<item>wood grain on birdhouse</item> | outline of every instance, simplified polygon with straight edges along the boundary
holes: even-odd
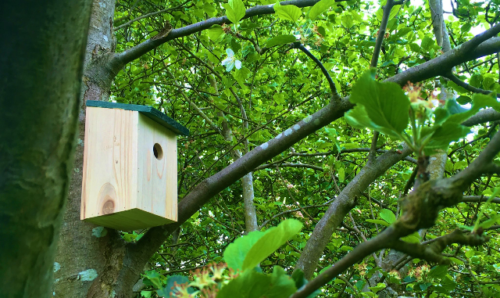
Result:
[[[177,132],[170,130],[161,122],[135,110],[128,110],[117,108],[92,107],[87,105],[87,111],[85,132],[81,219],[102,226],[123,230],[130,230],[151,227],[166,224],[177,221]]]

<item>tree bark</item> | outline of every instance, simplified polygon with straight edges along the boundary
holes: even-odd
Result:
[[[333,202],[323,216],[314,229],[297,263],[296,268],[304,271],[305,278],[311,279],[316,268],[319,260],[330,239],[333,232],[339,227],[347,213],[355,206],[357,200],[363,192],[376,178],[385,173],[388,169],[412,152],[406,147],[402,153],[394,152],[390,151],[380,156],[373,163],[368,163],[342,191]]]
[[[0,3],[0,64],[0,160],[0,225],[4,227],[0,231],[0,285],[1,297],[52,297],[52,284],[55,255],[61,227],[70,174],[73,170],[73,154],[75,148],[83,61],[91,4],[91,0],[73,0],[21,1],[5,0]]]
[[[119,293],[123,287],[129,287],[123,283],[131,282],[130,289],[135,282],[122,279],[118,279],[118,272],[122,269],[126,255],[126,246],[116,230],[106,229],[101,231],[94,225],[80,221],[80,210],[82,179],[83,155],[83,145],[85,129],[85,104],[79,107],[79,127],[78,144],[75,154],[75,165],[71,178],[70,189],[63,226],[60,233],[61,241],[58,247],[56,258],[56,268],[54,286],[54,297],[110,297],[115,293]],[[93,2],[84,64],[83,83],[81,93],[84,100],[108,100],[110,93],[110,87],[113,79],[119,70],[108,67],[114,51],[112,22],[114,13],[115,0],[99,0]],[[132,296],[132,291],[128,291]]]

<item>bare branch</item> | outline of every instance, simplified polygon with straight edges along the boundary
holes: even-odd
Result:
[[[376,67],[377,65],[380,52],[387,27],[389,17],[392,9],[395,4],[394,4],[393,0],[388,0],[386,4],[383,9],[383,15],[382,19],[378,33],[374,50],[370,66],[372,67]]]
[[[308,168],[319,171],[323,171],[323,168],[318,166],[308,164],[304,164],[298,163],[300,164],[284,163],[272,163],[270,164],[264,164],[254,169],[254,171],[255,171],[267,168],[276,167],[276,166],[283,167],[287,167],[304,168]]]
[[[462,125],[467,126],[471,126],[483,123],[500,120],[500,113],[496,111],[493,109],[486,109],[480,111],[475,115],[471,117],[467,120],[462,123]]]
[[[480,196],[464,196],[461,201],[462,202],[486,202],[489,198],[490,197]],[[496,197],[497,198],[493,198],[490,202],[495,203],[499,203],[500,205],[500,198]]]
[[[341,100],[341,98],[336,89],[336,87],[328,71],[324,66],[319,59],[318,59],[307,49],[299,42],[294,42],[291,47],[294,48],[300,49],[302,51],[310,58],[316,63],[321,70],[323,74],[326,78],[330,87],[330,89],[332,93],[332,101],[336,102],[340,100]]]

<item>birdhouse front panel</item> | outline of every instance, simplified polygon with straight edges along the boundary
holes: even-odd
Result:
[[[158,111],[149,107],[101,102],[87,102],[82,192],[81,219],[95,224],[120,230],[129,230],[152,227],[177,221],[177,134],[187,135],[190,131]]]
[[[106,109],[88,106],[86,114],[86,135],[84,147],[84,156],[82,202],[82,220],[129,210],[135,207],[137,196],[137,155],[138,133],[137,127],[138,123],[138,112],[115,109]]]

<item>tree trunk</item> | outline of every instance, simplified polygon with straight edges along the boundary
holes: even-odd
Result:
[[[56,257],[56,267],[54,287],[54,297],[111,297],[118,293],[132,293],[131,289],[135,281],[122,280],[118,278],[118,273],[124,265],[126,254],[126,246],[116,230],[98,228],[94,225],[80,221],[80,210],[82,179],[84,129],[85,123],[85,103],[80,110],[79,124],[80,130],[75,157],[75,167],[72,173],[69,196],[63,226],[60,233],[61,238]],[[115,4],[113,0],[100,0],[93,3],[85,58],[83,79],[84,84],[81,90],[84,100],[108,100],[110,93],[110,87],[113,79],[121,67],[113,69],[106,67],[114,52],[112,24]]]
[[[0,241],[0,287],[2,297],[51,297],[54,262],[70,175],[73,171],[73,156],[76,138],[83,59],[91,5],[91,0],[77,0],[23,1],[5,0],[0,3],[0,104],[0,183]]]

